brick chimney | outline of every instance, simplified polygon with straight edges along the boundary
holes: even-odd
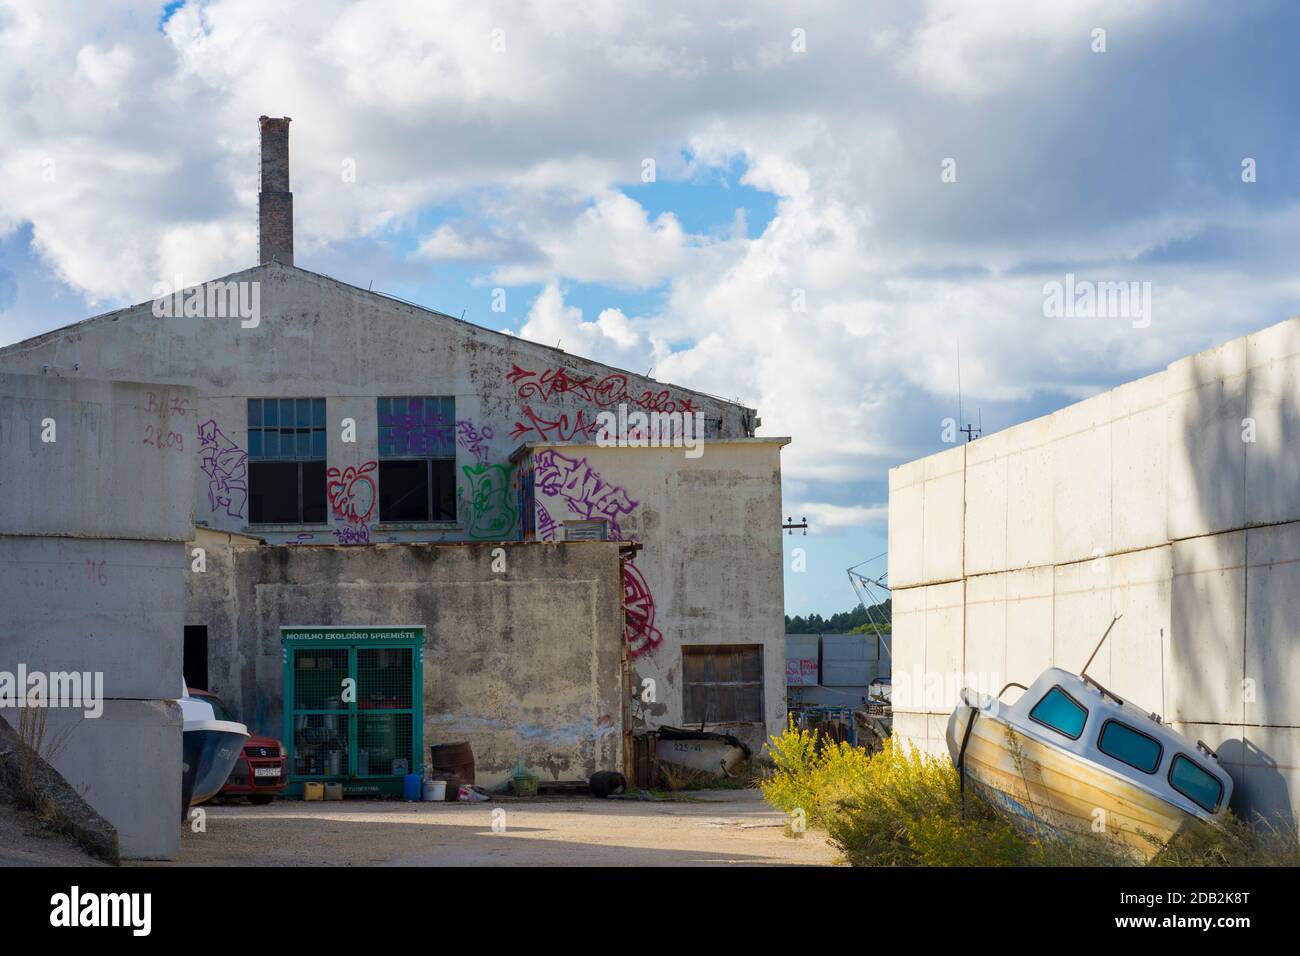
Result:
[[[293,221],[293,197],[290,190],[289,169],[289,117],[274,118],[263,115],[259,119],[261,153],[260,164],[260,187],[258,205],[258,225],[259,265],[275,260],[291,266],[294,262]]]

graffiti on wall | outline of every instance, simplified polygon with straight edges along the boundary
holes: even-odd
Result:
[[[494,429],[489,425],[485,425],[477,429],[471,419],[465,419],[456,422],[457,441],[465,450],[474,455],[479,464],[484,464],[488,451],[487,444],[494,436]]]
[[[411,456],[443,455],[454,448],[454,435],[456,424],[437,407],[428,405],[417,410],[400,413],[380,411],[378,421],[381,428],[381,453],[386,455]]]
[[[635,658],[658,647],[663,642],[663,634],[655,625],[655,603],[651,592],[642,574],[631,561],[624,561],[622,567],[625,615],[625,637],[631,656]]]
[[[341,470],[334,466],[327,470],[326,492],[333,516],[351,524],[363,524],[369,520],[375,509],[377,501],[377,489],[374,473],[377,468],[377,461],[368,461],[358,467],[348,466]]]
[[[569,414],[560,414],[556,419],[549,419],[536,413],[529,405],[523,405],[521,412],[522,419],[516,421],[509,436],[514,441],[529,440],[567,442],[591,437],[599,429],[599,421],[594,413],[589,416],[584,410],[580,410],[571,425]]]
[[[594,376],[578,376],[559,367],[545,369],[539,373],[512,364],[512,370],[506,376],[507,381],[515,387],[518,398],[549,402],[569,396],[606,408],[622,403],[633,404],[647,411],[668,412],[695,412],[697,408],[693,400],[682,396],[674,398],[668,389],[657,392],[647,389],[638,396],[628,388],[628,375],[614,372],[597,381]]]
[[[536,507],[536,535],[538,540],[545,541],[554,541],[558,524],[543,505],[538,503]]]
[[[369,526],[364,524],[344,524],[332,530],[337,544],[345,545],[364,544],[371,543]]]
[[[202,470],[209,479],[208,492],[211,512],[223,509],[230,517],[243,518],[248,492],[247,465],[247,453],[227,437],[211,418],[198,426]]]
[[[608,521],[611,540],[622,540],[624,536],[619,523],[619,517],[629,515],[639,503],[632,500],[623,488],[606,481],[590,466],[585,458],[571,458],[553,449],[543,449],[534,455],[534,479],[536,487],[549,496],[563,498],[571,512],[585,519],[592,520],[604,519]]]
[[[487,540],[504,540],[512,536],[518,514],[511,501],[511,477],[515,465],[487,464],[481,461],[473,466],[466,465],[461,468],[468,482],[468,495],[462,485],[457,488],[457,495],[463,499],[467,523],[467,532],[471,538]]]

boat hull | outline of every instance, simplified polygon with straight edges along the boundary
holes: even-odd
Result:
[[[187,722],[183,733],[182,822],[188,817],[189,809],[210,799],[220,791],[230,774],[248,736],[240,725],[222,721]]]
[[[1184,829],[1202,825],[1200,819],[1118,775],[1020,732],[993,710],[982,710],[963,702],[951,713],[947,730],[948,748],[956,766],[960,759],[967,781],[1024,832],[1053,837],[1065,831],[1076,833],[1103,832],[1141,860],[1150,860],[1162,846]],[[1104,821],[1104,830],[1093,831],[1097,821]]]

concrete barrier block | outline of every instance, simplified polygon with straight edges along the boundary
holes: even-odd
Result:
[[[978,575],[1005,570],[1007,566],[1008,508],[1008,455],[994,453],[998,448],[1005,449],[1006,441],[982,440],[972,443],[965,478],[965,532],[963,536],[964,570],[967,575]],[[974,454],[976,446],[984,446],[978,455]]]
[[[1300,725],[1300,525],[1289,524],[1274,527],[1248,530],[1245,534],[1247,560],[1244,671],[1234,672],[1234,677],[1245,676],[1242,691],[1245,724]]]
[[[98,719],[85,719],[79,711],[49,708],[42,751],[51,765],[118,831],[121,856],[127,859],[174,859],[179,852],[181,816],[182,718],[180,707],[175,701],[110,700]],[[5,718],[16,727],[17,712],[7,708]]]
[[[1054,528],[1054,446],[1048,439],[1048,428],[1044,422],[1033,429],[1015,429],[1025,441],[1034,436],[1042,439],[1041,443],[1013,449],[1007,462],[1007,481],[1006,562],[1009,570],[1048,565],[1052,563]]]
[[[896,714],[903,712],[919,712],[922,708],[925,665],[925,629],[926,625],[925,588],[895,589],[892,593],[892,691],[893,707]]]
[[[183,578],[187,568],[185,546],[178,542],[129,541],[63,537],[0,537],[0,607],[7,609],[0,631],[0,669],[13,672],[20,663],[30,671],[101,673],[103,696],[122,698],[159,699],[178,694],[182,674]]]
[[[1246,819],[1253,820],[1258,815],[1277,825],[1295,824],[1300,817],[1300,727],[1267,727],[1245,725],[1240,745],[1230,739],[1213,745],[1243,792],[1234,795],[1233,810]]]
[[[1110,586],[1110,562],[1105,559],[1055,567],[1054,606],[1053,664],[1076,674],[1080,672],[1098,644],[1112,617]],[[1111,659],[1113,648],[1108,640],[1097,652],[1087,672],[1108,687],[1112,680]]]
[[[1144,709],[1164,714],[1167,706],[1165,663],[1169,655],[1168,648],[1171,632],[1172,576],[1172,553],[1168,545],[1109,557],[1111,586],[1111,613],[1122,613],[1107,641],[1111,648],[1111,673],[1108,688],[1126,700],[1131,700]]]
[[[965,483],[962,471],[959,469],[927,479],[924,488],[924,522],[923,581],[928,584],[959,579],[962,575],[964,506]],[[947,457],[949,453],[945,454],[937,457]]]
[[[903,588],[921,584],[923,580],[924,524],[924,486],[920,483],[899,487],[890,491],[888,506],[888,564],[890,571],[890,582],[894,588]]]
[[[1242,440],[1242,419],[1246,416],[1247,402],[1244,340],[1239,340],[1221,348],[1177,361],[1169,366],[1169,393],[1167,409],[1167,524],[1169,537],[1173,540],[1241,528],[1245,521],[1245,473],[1246,445]]]
[[[1166,660],[1168,704],[1167,720],[1238,724],[1244,722],[1241,678],[1244,672],[1246,593],[1245,552],[1246,536],[1243,531],[1175,542],[1171,545],[1173,580],[1169,653]]]
[[[1099,397],[1058,413],[1058,436],[1054,441],[1053,482],[1053,560],[1057,564],[1085,559],[1108,553],[1112,550],[1111,471],[1111,431],[1109,421],[1093,422],[1110,406]]]
[[[987,675],[988,680],[998,685],[988,692],[995,693],[1005,680],[1007,645],[1007,573],[999,573],[968,578],[966,584],[966,633],[963,671],[967,674]]]
[[[1054,571],[1050,568],[1035,568],[1009,573],[1006,578],[1007,603],[1006,620],[1006,667],[1003,683],[1014,681],[1028,686],[1043,670],[1053,664]],[[1016,699],[1008,692],[1008,701]]]
[[[1167,544],[1166,458],[1166,410],[1161,389],[1159,404],[1138,410],[1117,419],[1111,424],[1111,513],[1113,517],[1111,549],[1118,552]],[[1139,396],[1125,395],[1126,403],[1135,403]],[[1143,391],[1155,391],[1155,385],[1146,385]]]
[[[963,628],[964,610],[964,583],[957,582],[926,587],[925,676],[925,710],[934,713],[949,713],[958,700],[962,681]]]
[[[1271,524],[1300,520],[1300,456],[1294,452],[1300,442],[1300,355],[1281,351],[1295,343],[1276,342],[1278,350],[1271,361],[1251,369],[1248,377],[1246,413],[1236,429],[1244,452],[1245,520],[1249,525]],[[1285,338],[1290,339],[1295,327],[1284,323]],[[1266,330],[1268,340],[1281,337],[1273,330]]]

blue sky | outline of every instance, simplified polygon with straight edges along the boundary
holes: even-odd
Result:
[[[253,261],[257,115],[291,115],[298,264],[496,328],[758,407],[765,434],[794,438],[782,456],[786,513],[813,526],[783,542],[806,550],[807,572],[786,572],[787,611],[833,613],[855,603],[843,569],[885,551],[888,468],[943,448],[942,420],[956,416],[957,347],[960,340],[965,413],[993,432],[1162,367],[1172,359],[1295,315],[1300,291],[1293,258],[1300,234],[1300,116],[1294,108],[1300,7],[1286,2],[963,1],[820,3],[793,11],[777,2],[633,5],[580,0],[562,5],[327,0],[74,3],[59,17],[34,0],[0,0],[0,339],[10,342],[149,295],[152,284],[181,274],[197,282]],[[1046,316],[1043,287],[1071,273],[1096,281],[1151,282],[1152,323]],[[490,311],[495,288],[507,290],[506,312]]]

